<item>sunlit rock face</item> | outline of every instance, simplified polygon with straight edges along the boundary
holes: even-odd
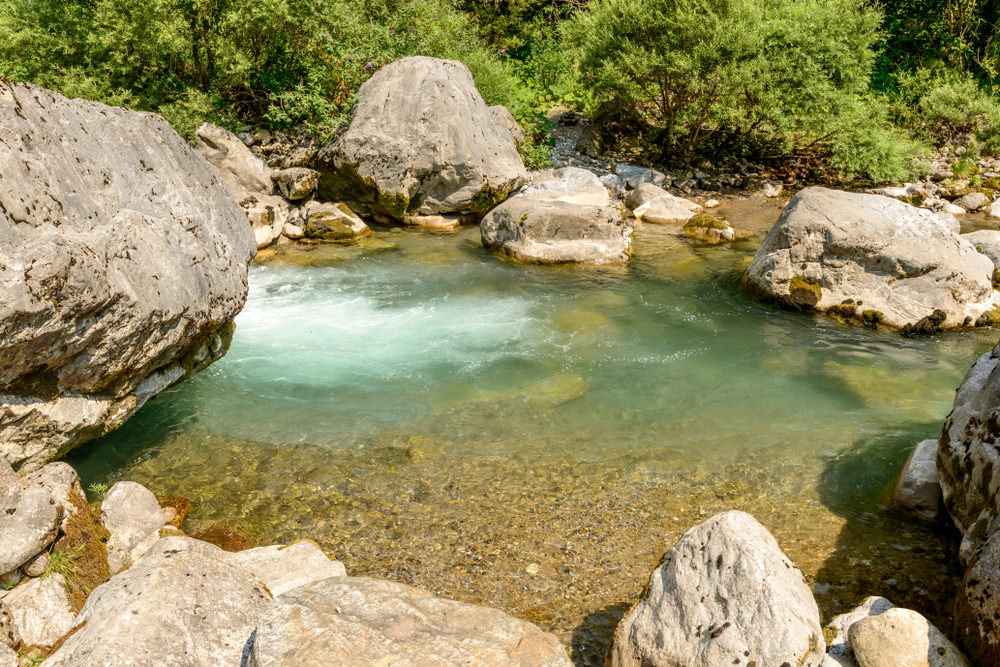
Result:
[[[159,116],[64,97],[40,87],[0,80],[0,452],[16,469],[32,470],[83,442],[117,427],[150,397],[222,356],[228,346],[232,318],[241,310],[247,294],[247,265],[254,252],[254,241],[244,213],[222,185],[212,168]]]

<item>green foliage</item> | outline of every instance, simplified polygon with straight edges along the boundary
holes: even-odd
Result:
[[[590,86],[596,103],[632,106],[658,131],[657,142],[666,154],[687,154],[716,135],[759,136],[791,145],[828,125],[831,114],[849,98],[866,89],[874,55],[871,48],[878,34],[879,15],[860,0],[781,0],[765,3],[754,0],[598,0],[566,25],[567,39],[576,51],[585,84]]]
[[[89,485],[87,490],[93,494],[99,499],[103,500],[109,489],[108,483],[103,482],[94,482]]]
[[[876,182],[897,182],[911,178],[921,168],[917,159],[928,150],[921,143],[914,140],[905,132],[890,122],[888,100],[883,96],[870,96],[856,99],[840,116],[828,148],[830,164],[841,172],[842,176],[851,179],[862,176]]]
[[[81,590],[89,595],[89,589],[82,583],[80,568],[77,563],[83,552],[85,545],[78,546],[60,551],[52,551],[45,571],[39,579],[40,583],[46,578],[55,574],[62,575],[67,585],[71,591]]]

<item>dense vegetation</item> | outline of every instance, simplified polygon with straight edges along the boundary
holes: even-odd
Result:
[[[632,145],[656,162],[741,156],[759,159],[816,154],[847,176],[866,175],[880,181],[905,178],[918,166],[915,158],[932,147],[954,142],[969,146],[972,151],[1000,151],[1000,110],[992,87],[1000,81],[1000,42],[997,37],[998,5],[987,0],[888,0],[879,6],[867,0],[631,0],[585,0],[340,0],[324,4],[305,0],[0,0],[0,76],[39,83],[64,93],[162,113],[185,135],[206,118],[232,127],[251,120],[279,129],[302,124],[322,138],[332,137],[347,120],[356,88],[380,66],[405,55],[420,54],[459,59],[468,64],[487,102],[507,105],[530,131],[524,150],[532,163],[544,161],[542,113],[556,102],[592,113],[608,150]]]

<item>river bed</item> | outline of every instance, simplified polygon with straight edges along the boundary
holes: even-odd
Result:
[[[956,574],[953,533],[896,515],[882,507],[883,493],[915,442],[937,435],[962,377],[975,358],[996,343],[996,332],[980,331],[911,339],[758,304],[740,291],[739,277],[779,210],[775,202],[742,202],[721,209],[743,237],[729,246],[708,246],[682,239],[654,225],[637,226],[634,263],[628,270],[530,266],[497,259],[480,246],[477,227],[445,234],[385,228],[354,246],[287,247],[265,254],[250,271],[251,292],[228,355],[198,376],[159,395],[118,431],[70,455],[86,482],[130,479],[193,502],[189,531],[222,524],[261,544],[311,538],[355,574],[392,578],[454,598],[496,606],[558,634],[579,665],[601,665],[611,632],[624,611],[636,601],[661,555],[690,527],[725,508],[749,511],[770,530],[813,587],[826,619],[874,593],[926,614],[947,632]]]

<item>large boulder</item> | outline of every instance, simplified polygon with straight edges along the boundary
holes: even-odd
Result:
[[[688,531],[666,555],[651,576],[646,597],[628,612],[617,628],[607,662],[608,667],[662,667],[678,665],[711,667],[736,664],[820,666],[825,654],[818,608],[800,570],[788,559],[769,532],[750,515],[736,510],[720,514]]]
[[[272,598],[266,587],[255,575],[233,562],[231,555],[208,543],[184,537],[162,538],[142,560],[93,591],[74,621],[80,626],[45,663],[52,666],[104,665],[111,667],[130,665],[177,665],[213,667],[220,665],[239,665],[244,647],[258,618],[268,607]]]
[[[1000,268],[1000,230],[979,230],[974,232],[963,234],[962,237],[973,243],[977,250],[989,258],[993,263],[995,268]]]
[[[57,535],[63,514],[62,509],[45,489],[34,486],[23,490],[18,496],[16,504],[5,511],[0,522],[0,574],[5,574],[24,564],[51,543]]]
[[[973,553],[996,528],[1000,514],[1000,343],[991,351],[981,356],[969,370],[957,391],[952,411],[946,419],[939,438],[937,462],[938,475],[945,507],[963,536],[960,552],[962,561],[967,563]]]
[[[466,66],[458,62],[420,56],[409,57],[384,66],[360,87],[353,119],[343,134],[319,153],[317,161],[321,176],[318,193],[323,200],[365,203],[395,219],[446,214],[484,214],[520,185],[526,174],[511,131],[483,101]]]
[[[974,553],[956,597],[954,617],[956,638],[974,660],[981,665],[1000,665],[1000,531],[994,531],[989,537]]]
[[[626,264],[630,260],[633,228],[631,221],[624,219],[619,210],[613,207],[585,206],[559,201],[535,201],[518,196],[510,199],[491,211],[481,222],[481,238],[484,246],[515,260],[547,264],[576,263],[599,265]]]
[[[513,667],[569,667],[572,663],[556,638],[533,625],[497,610],[436,597],[428,592],[393,582],[353,577],[335,577],[306,585],[279,596],[258,621],[248,662],[248,667],[341,665],[345,667],[373,665],[501,665]]]
[[[988,322],[1000,296],[992,286],[993,263],[966,240],[949,230],[933,213],[887,197],[810,187],[798,192],[787,205],[761,245],[744,276],[744,284],[751,292],[797,309],[815,309],[914,332],[927,332]]]
[[[245,216],[211,167],[159,116],[64,97],[39,87],[0,81],[0,359],[0,452],[17,470],[32,471],[83,442],[117,427],[154,394],[196,372],[226,353],[232,320],[246,300],[247,266],[255,247]]]

